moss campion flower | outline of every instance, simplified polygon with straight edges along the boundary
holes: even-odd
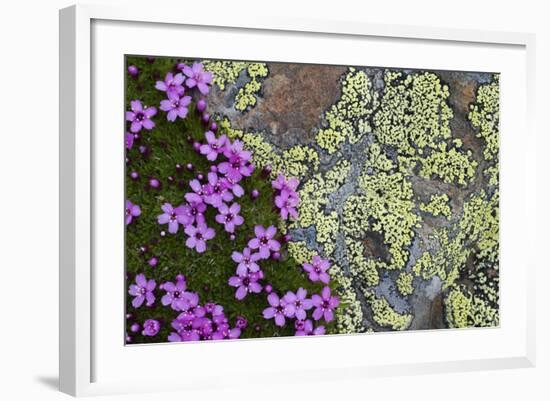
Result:
[[[134,204],[129,200],[126,200],[125,205],[125,221],[126,225],[127,225],[131,224],[134,218],[140,216],[141,214],[141,210],[139,206]]]
[[[186,246],[191,249],[195,249],[199,253],[203,253],[206,249],[206,241],[214,238],[215,234],[214,229],[207,227],[205,223],[199,223],[196,227],[191,225],[187,226],[185,229],[185,233],[189,236],[186,242]]]
[[[147,319],[143,324],[143,326],[142,335],[147,336],[153,336],[157,335],[160,330],[161,325],[159,321],[154,319]]]
[[[288,317],[294,317],[300,320],[306,320],[306,311],[310,310],[313,306],[312,300],[307,298],[307,290],[300,288],[295,293],[288,291],[283,298],[286,303],[294,306],[293,314]]]
[[[262,289],[262,285],[258,283],[259,275],[256,273],[248,273],[242,276],[233,276],[229,278],[228,282],[230,286],[238,288],[236,289],[235,296],[236,299],[241,300],[245,298],[248,293],[260,293]]]
[[[167,93],[167,95],[174,94],[181,97],[184,93],[185,89],[183,85],[185,78],[181,73],[174,74],[170,72],[166,74],[164,81],[157,81],[155,85],[156,89]]]
[[[203,65],[200,63],[193,63],[192,67],[185,65],[186,64],[181,65],[182,72],[187,76],[185,83],[188,88],[193,88],[196,86],[200,92],[204,95],[209,93],[209,85],[211,84],[213,77],[212,73],[205,71]]]
[[[174,92],[168,92],[168,98],[161,101],[160,105],[160,109],[167,112],[167,121],[174,122],[177,118],[186,119],[188,112],[188,107],[191,102],[191,97],[187,96],[179,97],[181,96]]]
[[[222,135],[218,139],[212,131],[207,131],[205,134],[205,138],[207,143],[200,146],[200,153],[206,156],[209,161],[215,161],[219,154],[225,153],[225,147],[228,142],[228,138],[224,135]]]
[[[140,100],[132,100],[130,103],[131,107],[131,111],[126,111],[126,120],[131,122],[130,131],[134,133],[140,132],[142,128],[147,130],[151,130],[156,124],[150,119],[157,114],[157,109],[154,107],[149,107],[143,106]]]
[[[306,320],[297,320],[295,323],[295,327],[296,331],[294,335],[299,336],[320,335],[324,335],[326,331],[324,326],[319,326],[314,328],[312,321],[310,319]]]
[[[157,220],[159,224],[168,224],[168,231],[173,234],[177,233],[180,224],[184,225],[188,222],[188,218],[185,213],[186,211],[183,205],[175,208],[169,203],[165,203],[160,207],[164,213],[157,216]]]
[[[242,253],[235,251],[232,254],[232,259],[238,264],[236,272],[238,276],[243,276],[250,272],[257,272],[260,270],[259,266],[256,262],[261,259],[260,253],[252,253],[249,247],[245,247]]]
[[[147,280],[144,274],[141,273],[136,276],[135,280],[136,284],[131,284],[129,288],[129,294],[135,297],[132,301],[132,305],[136,308],[139,308],[146,300],[146,305],[150,306],[154,304],[156,298],[152,291],[156,288],[156,283],[154,279]]]
[[[240,209],[240,204],[234,203],[229,207],[224,203],[218,208],[219,214],[215,218],[218,223],[223,224],[226,232],[231,233],[235,232],[235,227],[243,224],[244,218],[239,215]]]
[[[322,291],[321,295],[315,294],[311,297],[314,308],[313,316],[314,320],[319,320],[323,317],[326,322],[331,322],[334,318],[334,309],[339,306],[339,301],[338,297],[331,296],[331,291],[329,287],[325,286]]]
[[[277,240],[273,239],[275,235],[277,230],[274,226],[269,226],[267,229],[260,225],[256,225],[254,230],[256,237],[252,239],[248,242],[248,247],[252,249],[258,249],[260,256],[264,259],[269,259],[271,251],[275,252],[280,250],[280,244]]]
[[[270,306],[263,310],[263,317],[266,319],[270,319],[274,318],[276,325],[281,327],[285,325],[285,317],[290,317],[294,312],[294,306],[286,303],[283,298],[279,298],[279,296],[273,292],[268,295],[267,299]]]
[[[324,284],[328,284],[330,280],[330,277],[327,271],[330,267],[330,261],[323,259],[319,256],[315,254],[312,259],[311,263],[303,263],[303,269],[309,273],[309,277],[310,281],[315,282],[320,281],[324,283]]]

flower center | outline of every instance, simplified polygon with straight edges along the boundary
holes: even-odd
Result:
[[[263,246],[267,246],[267,245],[269,241],[269,239],[268,238],[264,236],[265,237],[260,238],[260,244]]]

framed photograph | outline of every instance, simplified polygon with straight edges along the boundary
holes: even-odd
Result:
[[[535,358],[533,274],[536,253],[524,232],[535,225],[535,137],[531,127],[534,78],[534,36],[527,34],[441,29],[327,21],[215,16],[204,19],[170,10],[75,5],[60,12],[60,178],[61,182],[60,341],[60,390],[73,395],[192,389],[206,385],[236,386],[243,374],[259,383],[348,377],[360,379],[377,376],[533,366]]]

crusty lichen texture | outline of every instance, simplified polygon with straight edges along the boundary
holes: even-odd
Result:
[[[292,237],[287,250],[296,261],[307,261],[315,252],[332,261],[331,275],[337,282],[337,290],[343,304],[336,315],[336,333],[349,333],[395,330],[495,326],[499,324],[499,289],[498,245],[499,223],[498,162],[499,80],[498,74],[402,70],[351,66],[339,79],[339,98],[321,115],[317,126],[313,127],[311,139],[291,138],[283,146],[274,142],[268,128],[241,127],[226,119],[220,124],[230,137],[241,139],[254,155],[254,163],[261,168],[268,167],[299,179],[299,218],[279,227]],[[209,66],[224,72],[216,83],[223,89],[223,83],[236,82],[238,75],[249,77],[248,83],[238,89],[235,108],[241,111],[249,110],[258,100],[261,80],[269,80],[269,64],[247,63],[222,64]],[[438,309],[440,315],[422,320],[422,316],[428,316]],[[462,89],[466,86],[475,88],[470,96]],[[461,101],[466,104],[467,111],[458,112]],[[288,86],[288,96],[292,96],[292,87]]]

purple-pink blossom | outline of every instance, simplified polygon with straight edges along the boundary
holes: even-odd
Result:
[[[276,179],[277,180],[272,181],[272,186],[273,188],[282,192],[283,190],[287,190],[290,192],[295,192],[299,184],[299,181],[295,178],[291,178],[287,179],[282,173],[279,173]]]
[[[218,223],[223,224],[226,232],[230,233],[234,233],[236,226],[242,225],[244,221],[243,217],[239,215],[240,209],[241,209],[239,204],[235,203],[228,207],[225,203],[222,203],[218,209],[219,214],[216,215],[215,219]]]
[[[303,263],[303,269],[309,273],[309,277],[310,281],[315,282],[320,281],[326,284],[328,284],[330,280],[330,277],[327,271],[330,267],[330,263],[328,260],[324,259],[317,255],[314,255],[312,259],[311,263]]]
[[[132,149],[135,137],[134,134],[130,133],[131,132],[126,132],[125,135],[125,146],[128,150]]]
[[[174,92],[168,92],[168,98],[161,101],[160,105],[160,109],[167,112],[167,121],[174,122],[178,118],[185,119],[188,113],[188,106],[191,102],[191,97],[187,96],[179,97],[181,96]]]
[[[339,304],[339,299],[335,296],[331,296],[331,291],[329,287],[325,286],[322,290],[321,295],[315,294],[311,297],[314,308],[313,315],[314,320],[319,320],[323,317],[326,322],[331,322],[334,318],[334,310]]]
[[[299,336],[320,335],[324,335],[326,331],[324,326],[320,326],[316,327],[313,326],[313,322],[309,319],[305,320],[297,320],[295,323],[295,327],[296,331],[294,335]]]
[[[132,100],[130,103],[131,107],[131,111],[126,111],[126,120],[131,122],[130,129],[131,132],[135,133],[139,132],[143,128],[150,130],[155,127],[155,123],[150,119],[157,113],[157,109],[154,107],[149,107],[143,106],[140,100]]]
[[[163,214],[157,216],[157,220],[159,224],[168,224],[168,231],[173,234],[177,233],[180,224],[185,225],[189,220],[185,213],[186,211],[185,206],[181,205],[175,208],[169,203],[164,203],[161,207]]]
[[[294,313],[291,317],[295,317],[300,320],[306,320],[306,311],[310,310],[313,306],[312,300],[307,298],[307,290],[300,288],[294,293],[289,291],[285,294],[284,299],[285,302],[290,305],[294,305]]]
[[[209,94],[209,87],[208,85],[212,83],[213,76],[211,72],[205,71],[203,65],[200,63],[195,62],[192,67],[185,65],[180,65],[183,72],[187,77],[185,83],[188,88],[192,88],[196,86],[200,92],[204,95]]]
[[[205,134],[205,138],[207,143],[200,146],[200,153],[206,156],[209,161],[214,161],[217,159],[218,155],[224,153],[227,142],[228,144],[228,139],[225,135],[221,135],[218,139],[212,131],[207,131]]]
[[[204,212],[206,211],[206,205],[202,202],[202,198],[199,197],[200,200],[196,201],[197,199],[191,195],[189,199],[195,199],[195,201],[191,201],[188,205],[183,205],[183,225],[188,226],[194,224],[205,224]]]
[[[284,189],[275,198],[275,204],[280,211],[281,219],[287,220],[290,216],[295,219],[299,218],[298,217],[298,213],[296,209],[298,205],[299,201],[299,197],[297,193],[293,191],[291,193],[288,189]]]
[[[215,232],[213,228],[207,227],[205,223],[198,223],[198,226],[189,225],[185,228],[185,232],[188,236],[188,239],[186,241],[186,246],[191,249],[195,249],[199,253],[203,253],[206,249],[206,241],[207,241],[215,237]]]
[[[136,276],[135,280],[136,284],[131,284],[129,288],[129,294],[135,297],[132,301],[132,305],[136,308],[139,308],[146,300],[146,306],[150,306],[154,304],[156,298],[153,292],[156,286],[155,280],[151,279],[147,280],[144,274],[141,273]]]
[[[141,210],[139,206],[134,204],[129,200],[126,200],[125,205],[125,221],[126,225],[127,225],[131,224],[135,216],[136,217],[137,217],[141,215]]]
[[[274,318],[276,325],[281,327],[285,325],[285,317],[289,317],[293,315],[294,311],[294,306],[286,303],[283,298],[279,298],[279,296],[273,292],[268,295],[267,299],[270,306],[263,310],[263,317],[266,319],[270,319]]]
[[[167,95],[174,94],[178,96],[178,97],[184,94],[185,89],[183,85],[185,78],[181,73],[174,74],[170,72],[166,74],[164,81],[157,81],[155,85],[156,89],[167,93]]]
[[[185,279],[183,275],[177,275],[175,283],[171,282],[166,282],[160,285],[160,288],[167,292],[161,299],[161,303],[165,306],[170,305],[172,309],[180,311],[181,309],[180,301],[182,300],[184,292],[186,291],[187,287]]]
[[[204,202],[218,208],[221,206],[223,202],[227,202],[231,201],[234,197],[233,193],[229,190],[233,187],[226,178],[221,178],[214,172],[209,172],[207,177],[209,182],[206,185],[209,189],[204,191],[206,193],[204,197]]]
[[[142,335],[147,336],[155,336],[160,330],[161,325],[159,321],[154,319],[147,319],[143,324],[143,326]]]
[[[251,239],[248,243],[248,247],[252,249],[258,249],[260,256],[264,259],[269,258],[272,251],[275,252],[280,250],[280,244],[277,240],[273,239],[276,233],[276,229],[274,226],[270,226],[266,229],[260,225],[256,225],[254,230],[256,237]]]
[[[227,176],[228,179],[233,183],[237,183],[241,180],[243,176],[250,176],[254,170],[254,166],[250,163],[251,157],[251,153],[244,149],[243,143],[236,139],[232,144],[226,145],[224,153],[225,157],[229,160],[220,163],[218,166],[218,171]]]
[[[256,273],[248,273],[243,276],[233,276],[229,278],[228,282],[230,286],[238,288],[236,289],[235,296],[236,299],[241,300],[245,298],[248,293],[260,293],[262,289],[261,283],[258,283],[259,275]]]
[[[232,259],[238,264],[236,272],[238,276],[243,276],[250,272],[258,272],[260,269],[259,265],[256,262],[261,259],[260,253],[252,253],[249,247],[245,247],[242,253],[235,251],[232,254]]]

